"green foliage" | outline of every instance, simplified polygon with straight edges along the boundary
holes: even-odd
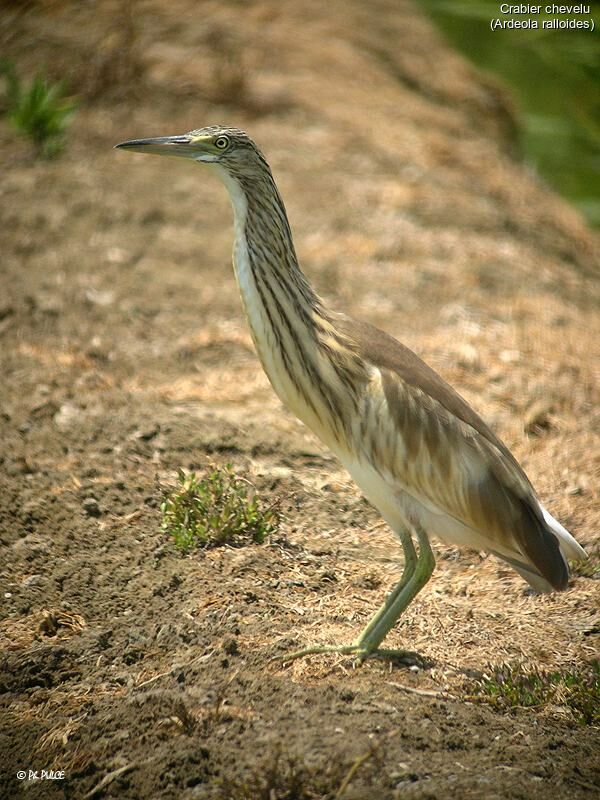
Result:
[[[600,545],[592,546],[587,551],[589,557],[585,560],[580,560],[570,564],[570,569],[571,575],[585,577],[595,579],[600,579]]]
[[[352,785],[352,797],[376,797],[372,789],[366,792],[366,786],[371,786],[374,777],[381,774],[384,756],[380,749],[379,743],[374,742],[367,751],[350,762],[342,760],[334,760],[324,764],[314,764],[309,767],[292,755],[284,755],[279,747],[269,754],[252,769],[247,771],[241,779],[226,777],[217,780],[219,800],[340,800],[349,796],[346,791]],[[358,795],[355,782],[358,778],[363,790]]]
[[[34,77],[29,85],[25,85],[18,77],[11,63],[5,61],[0,64],[0,74],[3,74],[6,82],[6,112],[11,123],[21,134],[30,138],[34,144],[38,153],[44,157],[51,158],[56,156],[63,150],[65,133],[69,123],[76,110],[76,104],[65,97],[65,87],[63,82],[52,83],[40,73]]]
[[[217,546],[226,544],[239,545],[248,540],[261,544],[265,537],[277,529],[279,516],[273,505],[265,507],[248,483],[235,476],[230,465],[221,468],[215,467],[202,480],[194,473],[186,474],[179,470],[177,487],[166,496],[161,506],[163,517],[162,528],[172,536],[177,547],[186,553],[197,547]]]
[[[291,759],[285,760],[277,756],[271,764],[265,764],[261,769],[254,772],[241,781],[225,778],[221,781],[220,790],[222,800],[281,800],[334,800],[335,792],[335,783],[328,781],[325,777],[320,779],[303,765],[298,763]]]
[[[600,175],[596,162],[600,138],[600,95],[598,88],[600,77],[598,3],[592,5],[591,16],[595,18],[595,30],[543,28],[551,19],[558,24],[580,21],[590,22],[589,15],[547,12],[545,3],[541,5],[539,14],[502,13],[497,0],[421,0],[421,4],[454,45],[486,72],[495,75],[509,87],[517,108],[522,109],[517,118],[520,146],[530,166],[551,182],[585,214],[593,225],[600,226]],[[536,22],[538,28],[491,30],[490,21],[497,18]],[[489,116],[500,120],[499,107],[495,111],[490,107]]]
[[[563,672],[524,671],[521,666],[504,664],[488,668],[490,675],[483,678],[476,684],[474,696],[482,699],[499,709],[507,709],[520,707],[539,708],[552,704],[569,708],[578,722],[588,725],[600,725],[600,661],[594,661],[573,671]]]

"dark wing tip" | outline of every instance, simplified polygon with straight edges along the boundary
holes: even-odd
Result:
[[[567,563],[560,550],[558,539],[549,528],[541,515],[527,498],[521,498],[521,516],[519,528],[519,538],[525,553],[539,572],[555,590],[563,590],[567,587],[569,579],[569,571]]]

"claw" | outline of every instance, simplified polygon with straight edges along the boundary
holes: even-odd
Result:
[[[426,662],[418,653],[411,651],[388,649],[368,649],[358,644],[350,645],[319,645],[311,646],[295,652],[273,656],[270,661],[290,662],[311,655],[317,655],[331,653],[336,653],[342,655],[355,655],[356,657],[353,662],[353,666],[359,666],[368,658],[377,658],[404,664],[410,666],[425,666]]]
[[[344,655],[349,655],[355,653],[360,653],[364,658],[369,654],[365,651],[361,652],[361,648],[356,645],[315,645],[290,653],[274,656],[269,660],[274,661],[279,661],[290,662],[309,655],[315,654],[336,653]]]

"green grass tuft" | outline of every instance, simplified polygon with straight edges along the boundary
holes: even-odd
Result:
[[[367,751],[350,762],[339,760],[308,766],[292,755],[284,755],[280,747],[268,754],[241,778],[224,777],[217,780],[219,800],[340,800],[349,796],[346,791],[352,785],[352,797],[376,797],[372,790],[366,791],[366,786],[372,786],[373,777],[381,774],[384,756],[379,743],[375,741]],[[361,787],[357,790],[357,781]]]
[[[572,576],[591,578],[596,580],[600,579],[600,545],[593,545],[587,549],[588,557],[586,560],[580,560],[570,564],[570,571]]]
[[[303,765],[291,760],[285,761],[277,757],[273,764],[266,765],[261,771],[257,771],[242,780],[222,779],[220,787],[220,799],[225,800],[282,800],[334,800],[334,786],[323,777],[320,779]]]
[[[248,483],[235,475],[228,464],[221,468],[215,467],[202,479],[194,473],[185,474],[181,469],[178,475],[178,485],[166,496],[161,505],[163,519],[162,528],[172,536],[177,547],[185,553],[199,547],[218,546],[228,544],[238,546],[248,541],[262,543],[266,536],[276,531],[279,523],[279,515],[274,505],[266,506]]]
[[[577,721],[586,725],[600,725],[600,661],[593,661],[572,671],[564,672],[524,671],[522,666],[505,664],[489,667],[487,675],[474,686],[474,697],[489,703],[498,709],[504,710],[514,708],[542,708],[550,704],[569,708]]]
[[[65,98],[65,87],[63,82],[52,83],[41,74],[37,74],[27,86],[17,77],[13,64],[4,60],[0,65],[0,74],[3,74],[6,82],[6,111],[8,118],[15,129],[33,142],[38,154],[46,158],[52,158],[58,155],[64,148],[66,130],[76,110],[76,103]]]

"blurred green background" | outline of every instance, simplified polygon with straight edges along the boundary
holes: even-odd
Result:
[[[600,30],[600,2],[588,3],[590,14],[543,14],[505,15],[500,13],[501,3],[494,0],[421,0],[421,4],[448,39],[480,68],[497,76],[511,89],[519,112],[519,145],[526,162],[582,212],[593,226],[600,227]],[[595,20],[595,30],[546,30],[541,27],[543,19],[591,19]],[[538,20],[539,29],[490,29],[490,19]],[[542,11],[549,4],[541,2]]]

